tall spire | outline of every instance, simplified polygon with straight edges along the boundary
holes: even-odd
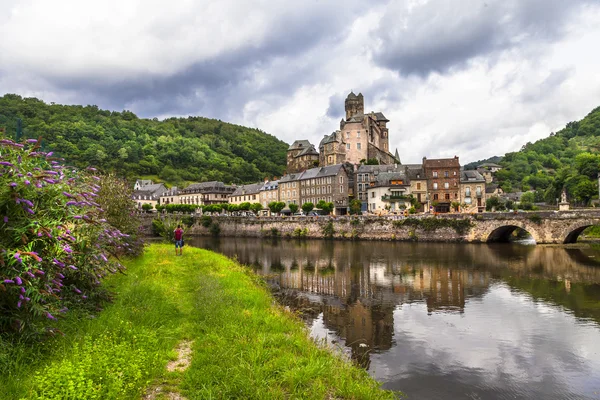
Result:
[[[399,156],[398,150],[396,147],[394,158],[395,156],[395,158],[398,163],[399,164],[401,165],[400,157]]]

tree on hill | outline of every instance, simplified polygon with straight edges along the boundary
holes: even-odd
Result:
[[[568,196],[577,203],[587,205],[591,199],[598,196],[598,185],[597,178],[600,171],[600,106],[580,121],[570,122],[561,130],[533,143],[527,143],[517,152],[507,153],[499,163],[504,168],[495,174],[500,185],[505,191],[534,190],[536,200],[542,199],[549,203],[555,203],[564,188],[567,192]]]
[[[259,130],[226,123],[217,120],[200,117],[170,118],[164,120],[139,118],[130,111],[117,112],[102,110],[95,106],[87,106],[48,104],[35,98],[25,98],[11,93],[0,97],[0,128],[5,128],[8,136],[16,135],[18,123],[22,124],[24,138],[42,138],[41,148],[65,159],[67,163],[82,169],[92,165],[106,172],[114,172],[131,180],[140,177],[151,177],[181,187],[184,182],[217,180],[227,183],[248,183],[260,180],[267,176],[281,176],[285,169],[287,144]]]

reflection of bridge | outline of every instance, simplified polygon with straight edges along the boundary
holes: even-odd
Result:
[[[472,220],[473,226],[469,233],[465,235],[465,240],[473,242],[504,242],[509,240],[511,234],[519,228],[529,232],[537,244],[550,243],[558,244],[575,243],[580,234],[588,227],[600,224],[600,211],[586,210],[587,211],[549,212],[490,213],[484,213],[475,215]]]

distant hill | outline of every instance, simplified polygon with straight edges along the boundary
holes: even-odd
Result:
[[[464,165],[464,169],[468,170],[472,170],[476,169],[479,165],[486,163],[493,163],[498,164],[502,160],[502,156],[494,156],[487,159],[485,159],[469,163]]]
[[[93,106],[47,104],[35,98],[25,98],[11,93],[0,97],[0,127],[4,127],[8,136],[14,137],[19,119],[22,120],[23,138],[43,138],[45,149],[65,158],[66,162],[77,167],[95,166],[104,171],[113,171],[126,178],[151,177],[172,184],[180,185],[184,182],[218,180],[228,183],[244,183],[255,182],[266,177],[280,176],[285,172],[287,144],[273,136],[258,130],[201,117],[171,118],[161,121],[157,119],[142,119],[128,111],[118,112],[103,110]]]
[[[536,190],[536,201],[555,202],[564,188],[567,192],[570,201],[581,204],[588,204],[591,198],[598,198],[598,173],[600,169],[600,106],[592,111],[580,121],[569,122],[566,127],[544,139],[525,144],[520,151],[506,154],[499,163],[505,168],[495,174],[501,186],[505,191],[520,190]]]

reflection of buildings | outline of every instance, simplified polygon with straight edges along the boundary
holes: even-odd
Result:
[[[427,313],[446,312],[467,312],[470,299],[483,296],[493,280],[499,279],[513,287],[572,309],[577,316],[592,317],[600,321],[600,311],[591,308],[590,303],[583,295],[600,297],[600,262],[579,250],[532,246],[419,243],[303,241],[280,241],[272,242],[249,238],[223,241],[213,248],[236,258],[242,263],[251,265],[274,285],[298,298],[297,307],[307,311],[313,319],[322,312],[324,325],[341,337],[352,351],[352,357],[364,366],[369,362],[369,352],[389,349],[393,344],[394,321],[393,314],[397,306],[406,303],[426,303]]]

